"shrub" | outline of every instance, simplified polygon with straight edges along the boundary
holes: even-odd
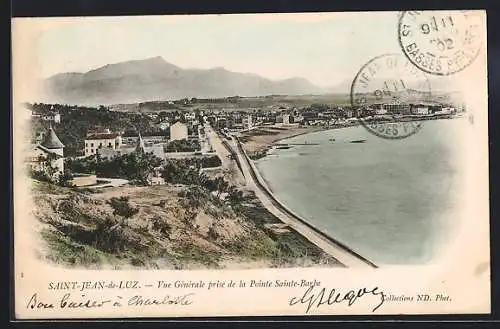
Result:
[[[139,210],[138,208],[132,207],[129,203],[129,198],[124,196],[117,198],[118,197],[113,197],[107,202],[114,210],[113,214],[116,215],[123,216],[121,217],[129,218],[136,214]]]
[[[139,248],[140,240],[140,236],[128,227],[122,222],[110,217],[108,217],[98,223],[95,229],[90,233],[91,241],[88,241],[96,248],[108,252],[119,253],[128,250],[136,250]]]
[[[91,157],[83,159],[69,159],[66,161],[66,165],[71,171],[75,172],[90,173],[95,174],[100,177],[118,178],[122,178],[137,182],[142,185],[147,184],[147,176],[154,168],[159,166],[163,160],[150,153],[141,154],[132,153],[116,157],[109,160],[97,157]]]
[[[63,174],[59,175],[58,180],[58,185],[62,186],[63,187],[72,187],[75,185],[69,181],[73,180],[71,179],[73,178],[69,170],[65,170]]]
[[[211,226],[208,231],[208,237],[214,240],[217,240],[219,237],[219,235],[213,227],[214,226]]]
[[[204,168],[218,167],[222,165],[220,158],[216,155],[213,156],[207,157],[202,158],[201,163],[201,167]]]
[[[166,235],[170,235],[172,228],[172,227],[167,221],[162,218],[157,216],[152,219],[152,229]]]
[[[182,139],[184,140],[176,140],[172,141],[166,146],[165,151],[168,152],[193,152],[200,149],[200,145],[198,141],[194,140],[190,141],[191,140]]]

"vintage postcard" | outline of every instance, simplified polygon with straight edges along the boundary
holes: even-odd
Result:
[[[12,18],[14,211],[13,219],[15,315],[18,320],[51,319],[317,315],[490,314],[490,276],[486,12],[479,10],[449,11],[359,12],[272,14],[38,18]]]

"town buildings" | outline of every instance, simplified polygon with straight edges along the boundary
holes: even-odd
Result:
[[[429,107],[424,105],[416,105],[411,107],[411,114],[418,115],[428,115],[429,113]]]
[[[120,147],[114,148],[101,148],[97,150],[98,153],[101,158],[111,159],[115,157],[133,153],[133,152],[146,153],[151,153],[161,159],[165,159],[164,143],[154,144],[148,143],[148,146],[140,133],[136,139],[135,145],[127,144],[121,144]]]
[[[32,118],[38,118],[43,121],[51,122],[56,123],[60,123],[61,121],[61,114],[56,111],[55,111],[53,105],[50,110],[50,111],[43,113],[41,113],[37,111],[32,109],[28,109]]]
[[[149,145],[155,144],[166,143],[168,142],[168,136],[164,135],[160,135],[144,136],[140,135],[143,140],[146,146]],[[136,144],[139,137],[137,136],[122,136],[122,144],[123,146],[128,145],[134,145]]]
[[[242,119],[243,129],[251,129],[253,126],[253,120],[252,115],[248,114]]]
[[[441,104],[421,103],[414,104],[404,103],[385,103],[383,104],[374,104],[364,109],[363,116],[370,115],[395,115],[393,114],[402,115],[427,115],[440,112],[443,107]]]
[[[283,124],[285,125],[289,125],[293,123],[294,122],[293,119],[294,119],[292,115],[288,114],[284,114],[283,117]]]
[[[42,116],[41,115],[42,120],[46,121],[50,121],[56,123],[60,123],[61,121],[61,117],[59,113],[55,112],[53,113],[46,114]]]
[[[389,103],[387,104],[382,104],[381,107],[388,113],[392,114],[407,115],[411,113],[411,105],[406,103]]]
[[[160,130],[164,131],[166,130],[170,127],[170,123],[168,121],[164,120],[160,122],[156,125]]]

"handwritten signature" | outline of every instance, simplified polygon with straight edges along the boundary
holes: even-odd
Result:
[[[26,305],[26,309],[53,309],[57,308],[64,309],[81,309],[100,308],[106,306],[121,307],[122,305],[133,306],[172,305],[178,305],[183,306],[193,304],[191,297],[195,295],[191,293],[178,296],[149,297],[138,295],[136,295],[123,302],[121,296],[117,296],[113,299],[94,299],[90,298],[85,295],[73,296],[69,293],[64,294],[60,300],[57,303],[42,301],[36,292],[31,297]]]
[[[377,287],[370,289],[364,288],[356,290],[350,290],[346,293],[339,292],[335,289],[330,289],[328,293],[326,288],[322,288],[317,293],[314,289],[318,287],[310,286],[301,296],[297,297],[297,296],[290,299],[289,303],[290,307],[299,303],[306,305],[306,314],[314,307],[318,308],[325,304],[329,305],[347,302],[350,307],[360,298],[366,295],[376,296],[380,296],[380,302],[372,310],[374,313],[384,302],[385,296],[384,292]]]

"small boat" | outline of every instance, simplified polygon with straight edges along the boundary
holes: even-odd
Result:
[[[276,149],[290,149],[291,147],[292,146],[284,145],[279,145],[281,146],[277,146]]]
[[[353,140],[349,142],[351,143],[364,143],[367,141],[364,139],[360,140]]]

